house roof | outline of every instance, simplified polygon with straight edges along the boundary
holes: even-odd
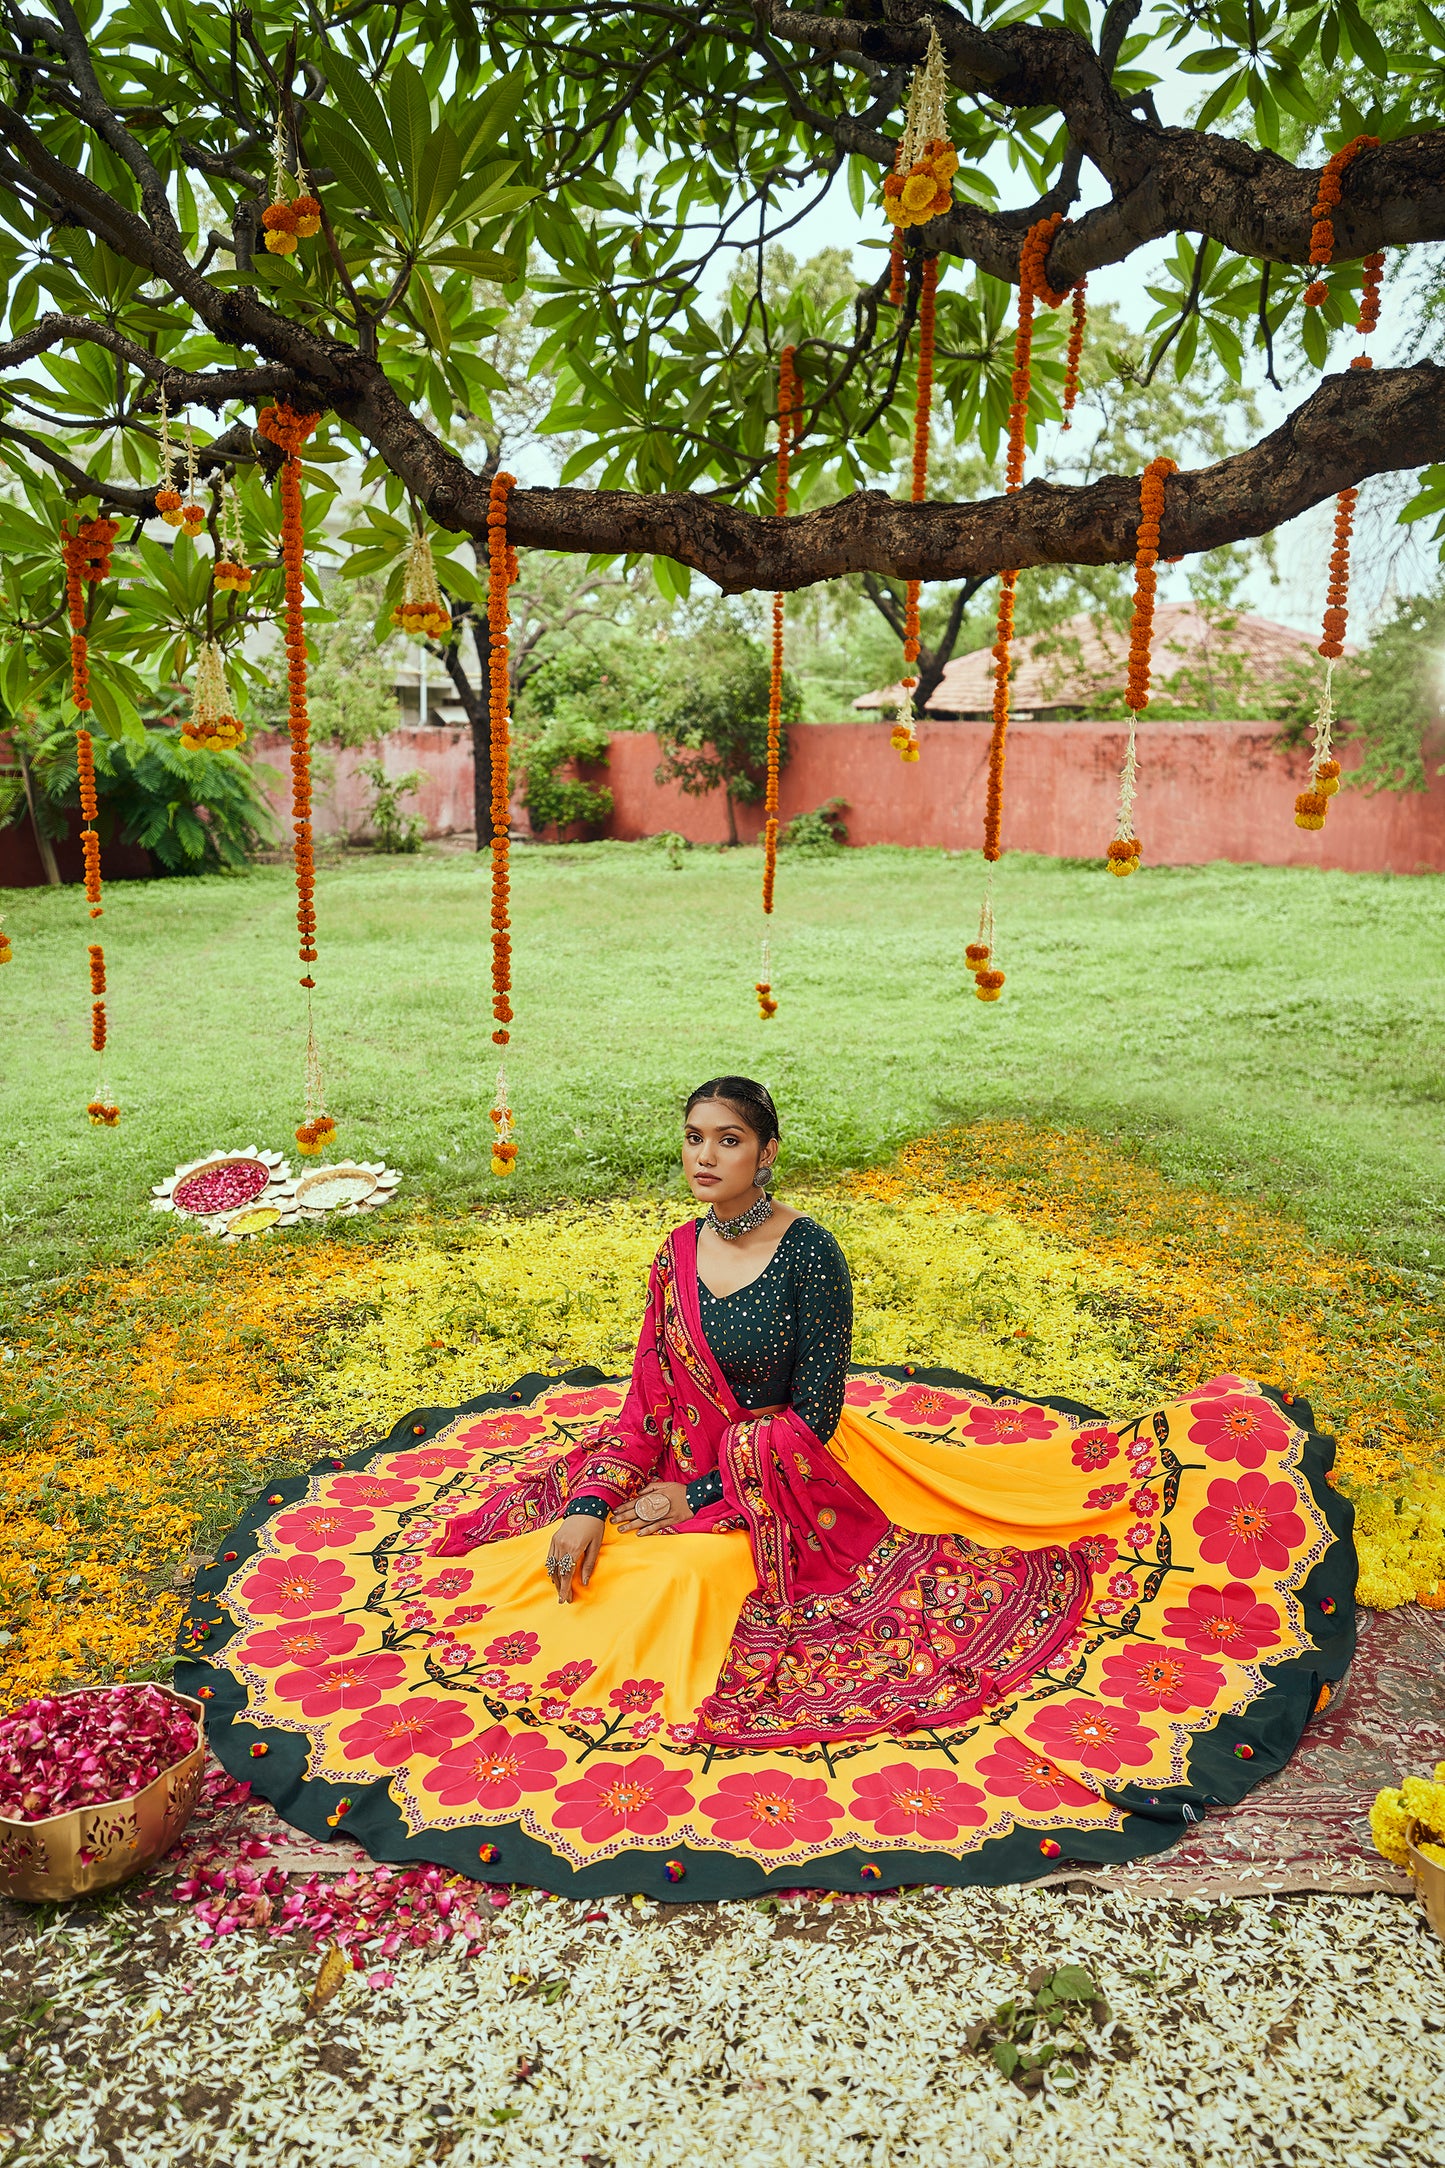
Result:
[[[1153,675],[1156,685],[1187,669],[1192,675],[1191,695],[1203,699],[1211,670],[1220,669],[1228,686],[1277,681],[1290,665],[1315,653],[1317,637],[1249,613],[1231,613],[1219,627],[1193,602],[1157,605],[1154,618]],[[1044,634],[1015,639],[1009,697],[1012,714],[1021,718],[1092,705],[1126,689],[1129,634],[1082,612]],[[994,664],[988,647],[949,662],[925,710],[933,716],[984,717],[992,712]],[[853,704],[856,711],[896,706],[902,699],[901,685],[860,696]]]

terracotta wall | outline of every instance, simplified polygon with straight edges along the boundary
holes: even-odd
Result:
[[[1277,753],[1272,725],[1243,723],[1183,725],[1143,722],[1138,730],[1140,771],[1135,822],[1150,863],[1189,864],[1220,860],[1404,873],[1445,871],[1445,777],[1434,776],[1426,793],[1338,793],[1323,832],[1300,831],[1293,823],[1293,798],[1304,783],[1305,757]],[[790,732],[791,756],[779,785],[783,819],[841,796],[851,843],[980,847],[990,725],[927,720],[921,727],[922,758],[906,766],[889,747],[887,724],[803,725]],[[1099,856],[1113,830],[1125,731],[1119,724],[1015,723],[1008,734],[1003,837],[1005,847],[1057,856]],[[612,738],[608,780],[616,801],[609,833],[628,839],[672,829],[697,842],[722,842],[728,834],[723,798],[694,799],[653,782],[658,750],[650,735],[619,734]],[[739,832],[750,841],[761,828],[761,808],[739,808]],[[1432,768],[1445,759],[1444,740],[1430,749]]]
[[[1341,791],[1320,834],[1295,829],[1291,806],[1304,774],[1304,756],[1276,753],[1266,724],[1144,724],[1139,731],[1140,780],[1135,820],[1149,861],[1177,865],[1222,860],[1403,873],[1445,870],[1445,778],[1433,777],[1426,793]],[[985,723],[925,722],[922,758],[906,767],[890,749],[884,724],[804,725],[791,732],[792,756],[780,782],[783,819],[841,796],[851,842],[977,848],[980,838],[989,730]],[[1058,856],[1097,856],[1112,833],[1124,731],[1117,724],[1015,723],[1009,733],[1004,830],[1005,847]],[[616,803],[608,833],[630,839],[676,830],[696,842],[723,842],[729,832],[721,794],[699,800],[653,782],[659,751],[650,734],[617,733],[605,774]],[[442,728],[392,732],[381,755],[389,774],[422,768],[428,778],[414,800],[434,837],[472,828],[472,756],[468,733]],[[365,753],[328,753],[315,790],[317,832],[365,837],[369,786],[356,771]],[[0,886],[34,885],[42,876],[26,823],[0,832]],[[271,800],[283,824],[290,819],[288,749],[285,739],[266,736],[252,750],[280,773]],[[107,879],[145,873],[144,853],[107,854]],[[761,808],[741,807],[739,833],[750,842],[761,830]],[[64,878],[79,879],[78,840],[60,847]],[[1431,768],[1445,760],[1444,740],[1429,749]],[[526,814],[514,799],[514,827],[526,828]]]

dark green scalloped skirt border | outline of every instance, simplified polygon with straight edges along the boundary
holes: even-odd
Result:
[[[1020,1828],[963,1858],[931,1851],[885,1851],[874,1860],[853,1847],[808,1865],[806,1887],[851,1892],[926,1883],[966,1887],[1024,1883],[1075,1865],[1092,1869],[1162,1853],[1216,1808],[1233,1804],[1285,1767],[1314,1711],[1321,1687],[1343,1678],[1355,1651],[1353,1507],[1327,1484],[1336,1441],[1315,1431],[1309,1404],[1268,1387],[1263,1390],[1308,1434],[1301,1472],[1335,1540],[1300,1590],[1315,1649],[1264,1669],[1270,1685],[1241,1715],[1223,1719],[1193,1742],[1185,1783],[1144,1794],[1135,1786],[1104,1790],[1126,1816],[1117,1831],[1055,1829],[1062,1857],[1042,1856],[1037,1832]],[[528,1403],[548,1387],[608,1383],[604,1373],[588,1365],[550,1376],[529,1372],[507,1390],[479,1396],[457,1408],[421,1408],[403,1416],[386,1439],[347,1456],[323,1455],[306,1475],[283,1479],[258,1498],[218,1548],[238,1554],[234,1565],[198,1575],[175,1678],[182,1693],[212,1687],[205,1723],[210,1747],[227,1772],[270,1802],[282,1817],[314,1839],[331,1842],[341,1786],[305,1777],[306,1741],[246,1719],[244,1687],[224,1668],[224,1646],[237,1629],[220,1611],[222,1587],[254,1557],[265,1522],[303,1497],[313,1474],[366,1468],[381,1453],[420,1445],[456,1418]],[[487,1824],[410,1836],[384,1781],[351,1790],[344,1835],[380,1863],[437,1864],[481,1883],[535,1886],[575,1900],[636,1893],[671,1902],[748,1898],[799,1885],[797,1867],[772,1870],[714,1849],[670,1848],[686,1872],[680,1883],[668,1879],[661,1853],[637,1851],[576,1872],[517,1824]],[[998,1397],[983,1381],[942,1367],[853,1366],[865,1373]],[[1070,1399],[1035,1395],[1037,1404],[1090,1420],[1109,1420],[1102,1412]],[[478,1838],[496,1847],[498,1857],[484,1870],[478,1866]],[[192,1653],[197,1632],[208,1642],[204,1661]],[[256,1742],[268,1748],[263,1760],[252,1756]]]

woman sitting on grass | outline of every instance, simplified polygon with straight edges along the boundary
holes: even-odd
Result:
[[[1109,1862],[1156,1851],[1287,1759],[1320,1693],[1352,1653],[1350,1510],[1324,1481],[1332,1451],[1299,1405],[1233,1376],[1123,1424],[1068,1401],[1026,1401],[937,1368],[852,1367],[849,1269],[831,1234],[769,1195],[780,1131],[770,1094],[751,1080],[725,1076],[698,1087],[684,1112],[682,1167],[704,1214],[673,1231],[656,1258],[630,1387],[589,1372],[527,1380],[458,1411],[422,1411],[340,1473],[334,1461],[242,1526],[221,1603],[234,1625],[200,1662],[216,1751],[304,1828],[355,1837],[377,1857],[437,1859],[473,1876],[585,1894],[624,1890],[709,1898],[781,1886],[1024,1880],[1061,1858]]]

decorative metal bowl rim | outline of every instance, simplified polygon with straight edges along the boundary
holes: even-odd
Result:
[[[137,1790],[124,1794],[117,1798],[79,1802],[55,1814],[34,1820],[12,1818],[0,1812],[0,1828],[39,1833],[79,1813],[106,1811],[137,1799],[185,1765],[205,1745],[204,1710],[200,1702],[161,1682],[112,1682],[99,1685],[62,1689],[51,1695],[30,1698],[64,1699],[78,1693],[119,1692],[127,1685],[149,1684],[194,1714],[197,1725],[197,1741],[174,1761],[166,1765]]]

